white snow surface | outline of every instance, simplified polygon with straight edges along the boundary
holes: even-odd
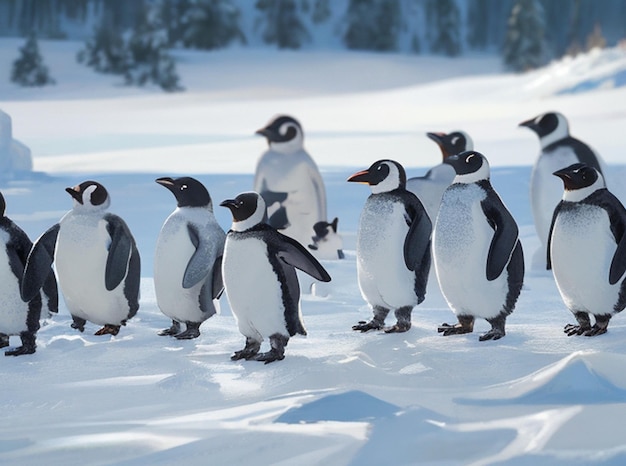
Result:
[[[14,136],[33,149],[34,173],[2,182],[8,215],[35,239],[71,208],[71,200],[63,188],[94,178],[106,186],[112,198],[111,211],[123,217],[135,235],[142,258],[141,310],[117,336],[94,337],[97,326],[89,323],[83,335],[72,329],[66,305],[38,331],[36,354],[0,360],[0,463],[4,465],[104,465],[253,464],[257,465],[556,464],[623,464],[626,460],[623,425],[626,414],[626,315],[615,315],[607,334],[593,338],[565,336],[563,326],[574,319],[562,302],[551,273],[530,268],[530,257],[539,244],[532,222],[528,194],[531,166],[540,149],[536,136],[516,124],[551,109],[568,116],[572,135],[590,144],[609,164],[607,186],[625,201],[626,51],[616,48],[554,63],[542,70],[520,75],[502,74],[497,56],[475,56],[453,59],[423,56],[313,51],[293,52],[234,49],[210,53],[174,50],[185,93],[123,87],[119,77],[96,74],[74,62],[80,43],[41,41],[44,58],[58,84],[38,89],[21,89],[5,80],[0,83],[0,109],[12,115]],[[156,306],[152,275],[153,254],[160,227],[174,207],[173,197],[153,181],[160,176],[192,175],[207,185],[215,204],[252,188],[254,166],[266,143],[253,133],[276,113],[291,113],[303,123],[306,147],[320,167],[327,187],[329,217],[338,216],[346,259],[323,262],[333,280],[302,296],[302,311],[309,336],[291,338],[284,360],[267,365],[253,361],[231,362],[230,355],[245,344],[223,295],[220,313],[202,324],[200,338],[182,342],[155,334],[171,323]],[[404,163],[408,176],[418,176],[440,161],[439,150],[424,132],[464,129],[490,161],[493,185],[518,222],[527,264],[524,289],[501,341],[478,342],[488,323],[478,320],[474,334],[446,338],[435,332],[439,323],[456,321],[432,277],[426,300],[413,311],[413,328],[405,334],[354,333],[350,326],[372,316],[357,290],[355,245],[357,219],[370,189],[344,182],[349,175],[384,157]],[[8,71],[23,40],[1,39],[0,68]],[[225,230],[231,225],[228,209],[216,207],[216,218]]]

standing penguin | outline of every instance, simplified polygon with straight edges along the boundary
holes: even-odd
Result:
[[[314,226],[314,236],[311,237],[313,243],[308,245],[308,248],[314,251],[317,258],[324,260],[331,260],[344,259],[345,256],[343,250],[343,238],[337,233],[338,219],[336,216],[331,223],[324,221],[317,222]]]
[[[469,135],[462,131],[455,131],[450,133],[432,132],[427,133],[428,137],[437,143],[440,148],[443,162],[431,168],[424,176],[411,178],[407,180],[406,189],[416,195],[422,203],[433,224],[436,219],[442,195],[445,190],[452,182],[456,175],[454,169],[448,164],[443,163],[448,157],[458,154],[467,150],[473,150],[473,142]]]
[[[36,349],[36,333],[40,327],[40,319],[42,308],[42,298],[45,302],[45,309],[50,313],[58,313],[58,301],[57,286],[53,271],[49,266],[46,281],[45,292],[37,293],[25,303],[21,298],[20,289],[23,278],[23,272],[32,243],[24,231],[9,218],[5,216],[6,205],[4,197],[0,192],[0,303],[0,349],[9,346],[9,336],[14,335],[19,335],[23,345],[4,353],[8,356],[15,356],[34,353]]]
[[[506,318],[513,310],[523,285],[524,265],[522,247],[518,237],[517,224],[491,185],[489,166],[486,158],[478,152],[468,151],[448,158],[445,162],[453,166],[457,175],[453,183],[444,193],[433,235],[435,268],[441,290],[448,304],[458,317],[458,325],[443,324],[437,330],[445,336],[473,332],[475,317],[485,318],[493,327],[478,340],[496,340],[504,336]]]
[[[178,339],[193,339],[200,335],[199,325],[217,312],[213,300],[218,299],[223,291],[221,264],[225,239],[225,234],[214,217],[212,201],[208,191],[202,183],[192,177],[170,178],[158,178],[156,182],[171,191],[177,200],[177,207],[167,219],[162,227],[157,241],[154,265],[154,281],[157,303],[162,312],[172,319],[172,326],[158,334],[174,336]],[[181,331],[180,323],[187,325],[185,331]]]
[[[413,194],[405,189],[406,179],[404,168],[394,160],[379,160],[363,171],[358,172],[349,177],[347,181],[364,183],[370,186],[372,193],[367,199],[359,220],[356,249],[358,281],[362,296],[372,308],[375,317],[369,322],[361,321],[352,329],[363,332],[383,328],[386,316],[392,308],[397,320],[396,324],[385,329],[386,333],[404,332],[410,329],[412,308],[424,301],[431,262],[431,242],[432,224],[419,199]]]
[[[255,131],[267,139],[269,148],[259,159],[256,168],[253,190],[261,194],[268,209],[268,223],[304,245],[309,243],[314,225],[318,222],[327,220],[325,185],[315,162],[303,147],[304,134],[300,123],[291,116],[279,115],[271,120],[264,128]]]
[[[140,259],[134,238],[125,222],[119,217],[106,211],[110,204],[110,198],[104,186],[94,181],[87,181],[66,190],[73,199],[73,208],[57,223],[37,239],[28,257],[21,289],[22,298],[27,302],[37,294],[47,276],[47,271],[54,260],[60,287],[73,320],[72,327],[82,332],[87,321],[103,326],[94,335],[117,334],[122,326],[137,313],[139,307]]]
[[[562,199],[555,209],[550,231],[548,247],[548,265],[552,267],[557,286],[564,302],[577,320],[577,325],[566,325],[564,330],[569,336],[576,335],[594,336],[606,333],[610,318],[626,308],[626,210],[622,204],[606,187],[603,177],[597,169],[582,163],[577,163],[557,171],[553,174],[563,180],[564,190]],[[594,315],[595,323],[591,326],[589,314]]]
[[[539,137],[541,151],[532,169],[530,187],[530,194],[532,211],[535,227],[541,244],[532,262],[543,267],[547,252],[546,248],[550,226],[554,209],[561,199],[563,189],[561,183],[552,175],[555,171],[576,163],[584,163],[596,169],[603,175],[603,163],[598,155],[587,145],[581,141],[570,136],[568,122],[564,115],[558,112],[548,112],[519,123],[519,126],[531,129]]]
[[[284,351],[290,337],[296,334],[306,335],[300,308],[300,291],[296,268],[323,282],[329,282],[331,278],[323,267],[300,243],[280,233],[266,223],[266,207],[263,199],[257,192],[245,192],[232,199],[223,201],[220,205],[228,208],[232,212],[233,221],[231,229],[227,234],[222,265],[224,285],[231,308],[237,320],[239,330],[246,338],[245,347],[233,355],[231,360],[253,359],[267,363],[284,359]],[[261,342],[269,336],[271,350],[265,353],[259,354]]]

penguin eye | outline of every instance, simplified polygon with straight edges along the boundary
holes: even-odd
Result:
[[[459,141],[459,137],[453,137],[451,141],[452,145],[457,145],[455,144]]]
[[[472,154],[468,156],[466,160],[466,164],[467,163],[469,164],[471,160],[475,155],[476,154]]]
[[[290,127],[290,125],[289,124],[285,124],[281,126],[279,130],[279,133],[284,136],[287,132]]]
[[[184,183],[181,187],[181,191],[186,189],[189,187],[185,184]]]

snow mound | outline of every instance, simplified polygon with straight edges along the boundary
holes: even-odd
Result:
[[[458,401],[470,404],[512,403],[527,404],[553,404],[570,405],[583,403],[590,404],[599,404],[621,402],[626,398],[626,388],[616,385],[609,374],[611,370],[623,363],[621,356],[611,364],[612,355],[578,351],[527,376],[493,388],[485,398]]]
[[[390,417],[400,410],[398,406],[391,404],[358,390],[354,390],[343,393],[329,395],[298,407],[290,409],[277,418],[276,422],[292,424],[305,423],[311,423],[323,421],[355,422]]]

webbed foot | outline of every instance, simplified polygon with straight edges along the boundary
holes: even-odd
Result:
[[[231,360],[235,361],[238,360],[245,359],[247,360],[254,359],[257,355],[260,349],[261,343],[248,337],[246,340],[246,344],[243,350],[237,351],[231,356]]]
[[[452,325],[445,323],[438,327],[437,331],[445,336],[466,334],[473,332],[474,321],[474,317],[461,315],[457,317],[459,323]]]
[[[35,346],[27,346],[23,345],[12,350],[9,350],[5,352],[5,356],[17,356],[29,354],[33,354],[37,351]]]
[[[186,323],[187,329],[182,332],[175,335],[175,339],[183,340],[194,339],[200,336],[200,332],[199,327],[200,327],[200,323],[188,322]]]
[[[96,332],[95,331],[94,335],[99,336],[110,334],[115,336],[119,333],[120,327],[119,325],[115,325],[107,324],[104,326]]]
[[[357,325],[352,326],[352,330],[359,331],[363,333],[367,332],[371,330],[379,330],[383,328],[384,324],[380,322],[373,318],[370,322],[363,321],[359,321]]]
[[[176,321],[172,321],[172,323],[171,327],[162,330],[157,333],[160,336],[174,336],[180,333],[180,323]]]
[[[71,328],[78,330],[82,333],[83,331],[84,333],[84,327],[86,323],[86,320],[78,317],[72,316],[73,321],[71,325]]]
[[[284,359],[284,350],[288,343],[289,337],[282,335],[278,334],[274,334],[270,336],[270,344],[271,348],[268,352],[260,354],[255,358],[255,360],[263,362],[266,364]]]
[[[588,313],[579,311],[573,313],[579,325],[568,324],[564,327],[564,331],[568,336],[581,335],[585,334],[587,332],[592,330],[590,319]],[[608,318],[607,320],[607,326],[608,324]]]

